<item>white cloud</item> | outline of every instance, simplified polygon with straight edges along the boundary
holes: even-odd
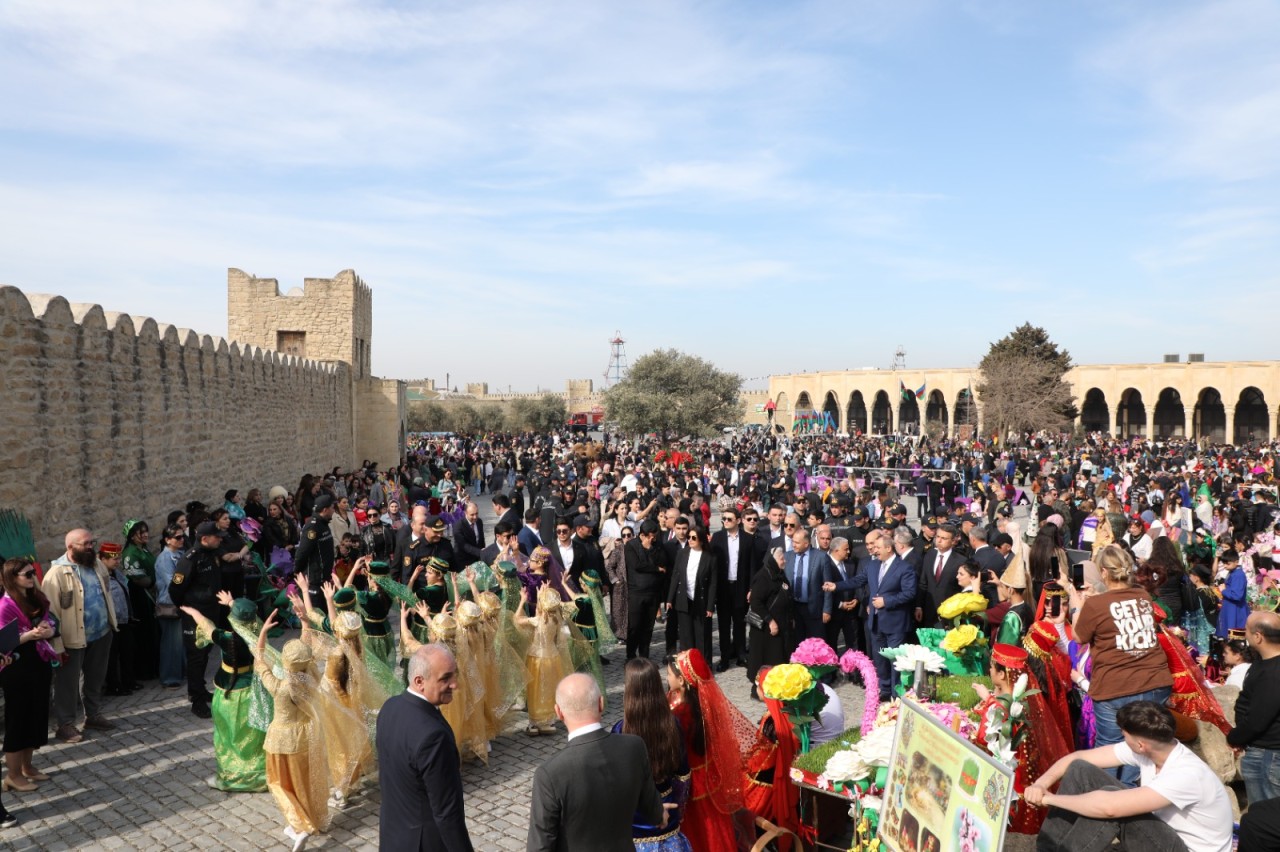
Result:
[[[1217,181],[1244,181],[1276,177],[1280,172],[1280,16],[1280,5],[1272,0],[1221,0],[1205,3],[1155,4],[1155,11],[1134,20],[1088,56],[1084,67],[1121,92],[1113,108],[1120,119],[1138,120],[1140,137],[1132,157],[1142,170],[1162,177],[1187,177]]]

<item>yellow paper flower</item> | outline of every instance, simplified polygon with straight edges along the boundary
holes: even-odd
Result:
[[[772,668],[765,678],[763,688],[766,696],[773,699],[787,701],[796,699],[813,686],[813,678],[805,666],[797,664],[781,664]]]
[[[988,600],[982,593],[962,592],[948,598],[940,604],[937,611],[940,618],[951,620],[970,613],[984,612],[988,607]]]
[[[979,630],[975,625],[963,624],[947,632],[940,646],[953,654],[957,654],[977,641],[981,635]]]

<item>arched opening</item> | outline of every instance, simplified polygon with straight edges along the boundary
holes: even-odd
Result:
[[[1212,442],[1219,443],[1226,441],[1226,425],[1225,408],[1219,391],[1212,387],[1206,387],[1200,391],[1194,411],[1193,436],[1198,439],[1206,439]]]
[[[893,431],[893,411],[888,395],[885,391],[879,391],[876,395],[872,413],[871,433],[876,434],[887,434]]]
[[[957,437],[969,438],[976,434],[978,413],[976,403],[970,390],[966,388],[960,390],[957,394],[954,412],[955,433]]]
[[[1128,438],[1146,435],[1146,408],[1139,390],[1132,388],[1127,388],[1121,395],[1121,401],[1117,408],[1116,435],[1122,438]]]
[[[864,397],[860,391],[855,390],[851,393],[847,408],[847,415],[846,422],[849,435],[866,434],[868,425],[868,414]]]
[[[786,392],[779,393],[775,401],[776,408],[774,412],[773,422],[775,426],[779,426],[786,430],[790,430],[792,423],[792,411],[789,399]]]
[[[941,391],[935,389],[929,393],[925,414],[925,430],[932,436],[941,436],[947,434],[948,420],[948,415],[945,397]]]
[[[1153,422],[1155,433],[1154,437],[1164,438],[1171,437],[1185,437],[1185,408],[1179,393],[1175,388],[1165,388],[1160,393],[1155,406]]]
[[[1099,388],[1090,388],[1086,394],[1081,409],[1081,424],[1084,431],[1110,433],[1111,429],[1110,413],[1104,393]]]
[[[806,432],[812,430],[815,424],[815,410],[810,396],[807,391],[802,391],[797,398],[793,415],[792,430]]]
[[[839,432],[841,426],[840,407],[836,396],[834,392],[829,391],[826,396],[823,408],[824,413],[828,416],[826,422],[831,427],[832,431]]]
[[[1264,396],[1260,390],[1255,387],[1247,387],[1241,393],[1236,406],[1233,431],[1234,435],[1233,443],[1241,444],[1253,441],[1268,441],[1270,432],[1269,414]]]
[[[920,430],[920,408],[914,392],[909,389],[903,389],[901,393],[901,398],[899,402],[898,431],[904,434],[913,435],[918,435]]]

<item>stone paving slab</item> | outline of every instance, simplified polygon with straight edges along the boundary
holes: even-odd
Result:
[[[211,789],[204,781],[215,774],[211,722],[192,716],[184,690],[165,690],[153,682],[131,696],[105,699],[106,715],[120,726],[111,732],[86,731],[84,742],[68,746],[51,738],[49,746],[36,753],[35,765],[51,777],[33,793],[4,792],[4,804],[20,819],[20,825],[0,830],[0,848],[21,852],[75,850],[249,850],[286,848],[282,820],[270,794],[231,794]],[[564,747],[564,732],[532,738],[523,732],[527,716],[516,712],[513,731],[495,739],[488,767],[474,760],[462,765],[467,823],[476,850],[522,850],[525,845],[532,775],[537,765]],[[377,850],[379,793],[373,785],[334,817],[329,833],[310,839],[307,849]],[[763,705],[750,699],[745,669],[735,668],[716,677],[727,697],[755,721],[763,712]],[[604,668],[607,690],[606,725],[621,716],[623,650],[611,652],[612,664]],[[838,687],[848,727],[861,719],[864,690],[849,683]],[[1031,839],[1015,835],[1005,846],[1011,850],[1031,849]],[[663,627],[659,625],[652,646],[656,663],[664,650]],[[490,530],[494,520],[487,497],[481,497],[482,514]],[[210,662],[210,677],[218,661]]]

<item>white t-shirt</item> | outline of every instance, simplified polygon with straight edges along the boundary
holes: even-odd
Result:
[[[811,725],[810,736],[812,745],[816,746],[834,739],[846,730],[844,716],[841,700],[837,693],[824,682],[821,687],[828,699],[827,703],[819,713],[819,718]]]
[[[1250,663],[1241,663],[1232,667],[1224,685],[1238,687],[1242,689],[1244,685],[1244,679],[1250,667]]]
[[[1155,815],[1176,832],[1190,850],[1201,852],[1231,852],[1233,815],[1225,787],[1211,768],[1182,744],[1177,744],[1158,773],[1150,758],[1134,754],[1125,742],[1113,745],[1115,757],[1123,764],[1140,768],[1140,785],[1156,791],[1170,802],[1169,806],[1155,811]]]

